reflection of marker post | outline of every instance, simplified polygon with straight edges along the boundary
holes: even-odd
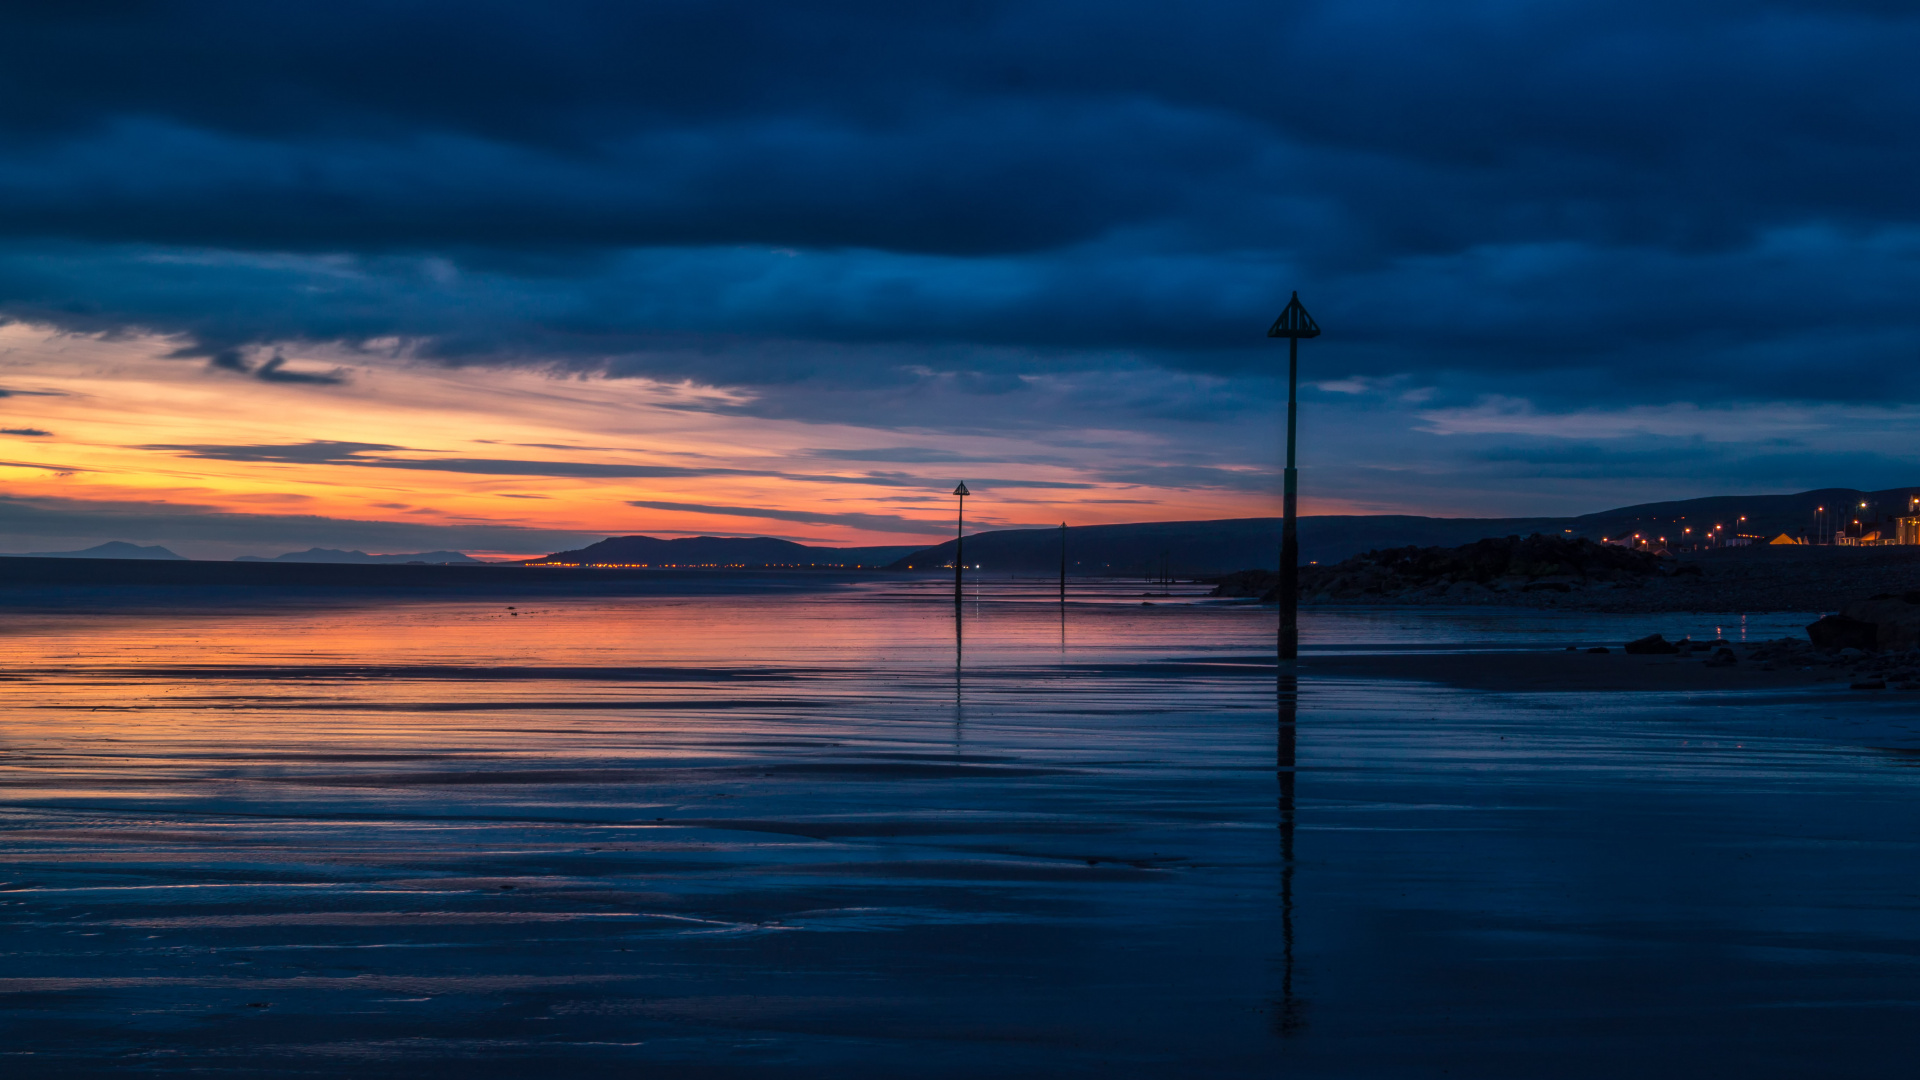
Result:
[[[1294,898],[1297,756],[1296,733],[1298,684],[1293,676],[1283,673],[1278,682],[1277,734],[1278,822],[1280,835],[1282,966],[1281,994],[1272,1018],[1272,1029],[1278,1036],[1291,1037],[1303,1029],[1303,1002],[1294,992],[1295,954]]]
[[[953,493],[957,498],[955,572],[955,589],[954,600],[957,608],[961,605],[962,599],[963,537],[964,498],[970,494],[964,482],[960,482]]]
[[[1066,551],[1067,535],[1067,525],[1063,522],[1061,526],[1059,560],[1059,601],[1063,606],[1066,598],[1066,583],[1067,561]]]
[[[1280,559],[1280,624],[1278,638],[1278,660],[1286,665],[1297,658],[1298,640],[1297,616],[1298,608],[1297,480],[1296,461],[1297,379],[1298,340],[1320,336],[1320,329],[1301,304],[1295,291],[1289,303],[1270,328],[1267,337],[1289,339],[1288,393],[1282,531]]]
[[[954,613],[955,649],[955,711],[954,715],[955,731],[955,751],[959,752],[964,729],[963,686],[962,680],[963,670],[963,622],[961,605],[956,603]]]
[[[964,499],[970,492],[962,481],[952,493],[957,497],[956,530],[954,613],[955,645],[955,721],[956,753],[960,750],[959,741],[962,735],[964,719],[962,691],[963,631],[963,594],[962,590]]]

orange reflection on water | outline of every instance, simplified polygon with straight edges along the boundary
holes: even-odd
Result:
[[[910,583],[820,595],[399,604],[225,613],[41,615],[14,620],[5,634],[12,676],[0,683],[0,779],[14,799],[206,798],[224,785],[251,801],[278,798],[261,783],[332,760],[370,775],[421,768],[420,762],[476,756],[584,765],[604,756],[664,764],[712,755],[714,741],[872,740],[874,718],[951,725],[964,709],[984,720],[998,701],[1046,693],[1068,667],[1189,648],[1197,654],[1258,650],[1271,630],[1263,613],[1171,606],[1145,612],[1124,588],[1069,607],[971,598],[962,606],[966,651],[958,658],[953,604],[925,585]]]

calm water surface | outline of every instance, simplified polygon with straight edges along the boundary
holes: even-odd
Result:
[[[7,622],[0,685],[0,1066],[9,1076],[134,1074],[488,1076],[544,1071],[587,1076],[1699,1076],[1860,1076],[1910,1069],[1920,1002],[1920,726],[1909,698],[1821,689],[1792,694],[1500,694],[1380,680],[1301,680],[1295,780],[1281,784],[1270,612],[1115,585],[1059,611],[1040,586],[986,585],[966,604],[958,658],[953,605],[909,584],[804,596],[417,605],[216,615],[22,615]],[[1307,616],[1313,649],[1542,648],[1640,635],[1779,637],[1807,617],[1615,617],[1528,612],[1341,611]]]

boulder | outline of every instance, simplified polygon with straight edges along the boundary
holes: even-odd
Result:
[[[1805,628],[1814,648],[1830,651],[1848,648],[1872,649],[1877,647],[1878,630],[1876,624],[1843,614],[1825,616]]]
[[[1679,652],[1679,646],[1664,639],[1663,635],[1656,633],[1624,644],[1625,653],[1636,655],[1665,654],[1673,654]]]
[[[1860,647],[1888,651],[1906,651],[1920,644],[1920,604],[1908,599],[1916,595],[1910,593],[1905,596],[1879,596],[1871,599],[1851,602],[1842,607],[1839,616],[1873,626],[1873,640]]]

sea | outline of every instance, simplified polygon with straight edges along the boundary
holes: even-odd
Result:
[[[1791,691],[1507,692],[1383,678],[1314,678],[1313,654],[1415,651],[1467,654],[1613,645],[1648,632],[1752,640],[1800,634],[1810,615],[1611,615],[1483,608],[1308,610],[1304,675],[1276,677],[1273,608],[1208,600],[1190,585],[1101,582],[974,581],[956,604],[950,582],[930,578],[704,595],[177,606],[12,613],[0,634],[0,1076],[360,1077],[1850,1077],[1906,1074],[1920,1021],[1920,698],[1820,686]]]

